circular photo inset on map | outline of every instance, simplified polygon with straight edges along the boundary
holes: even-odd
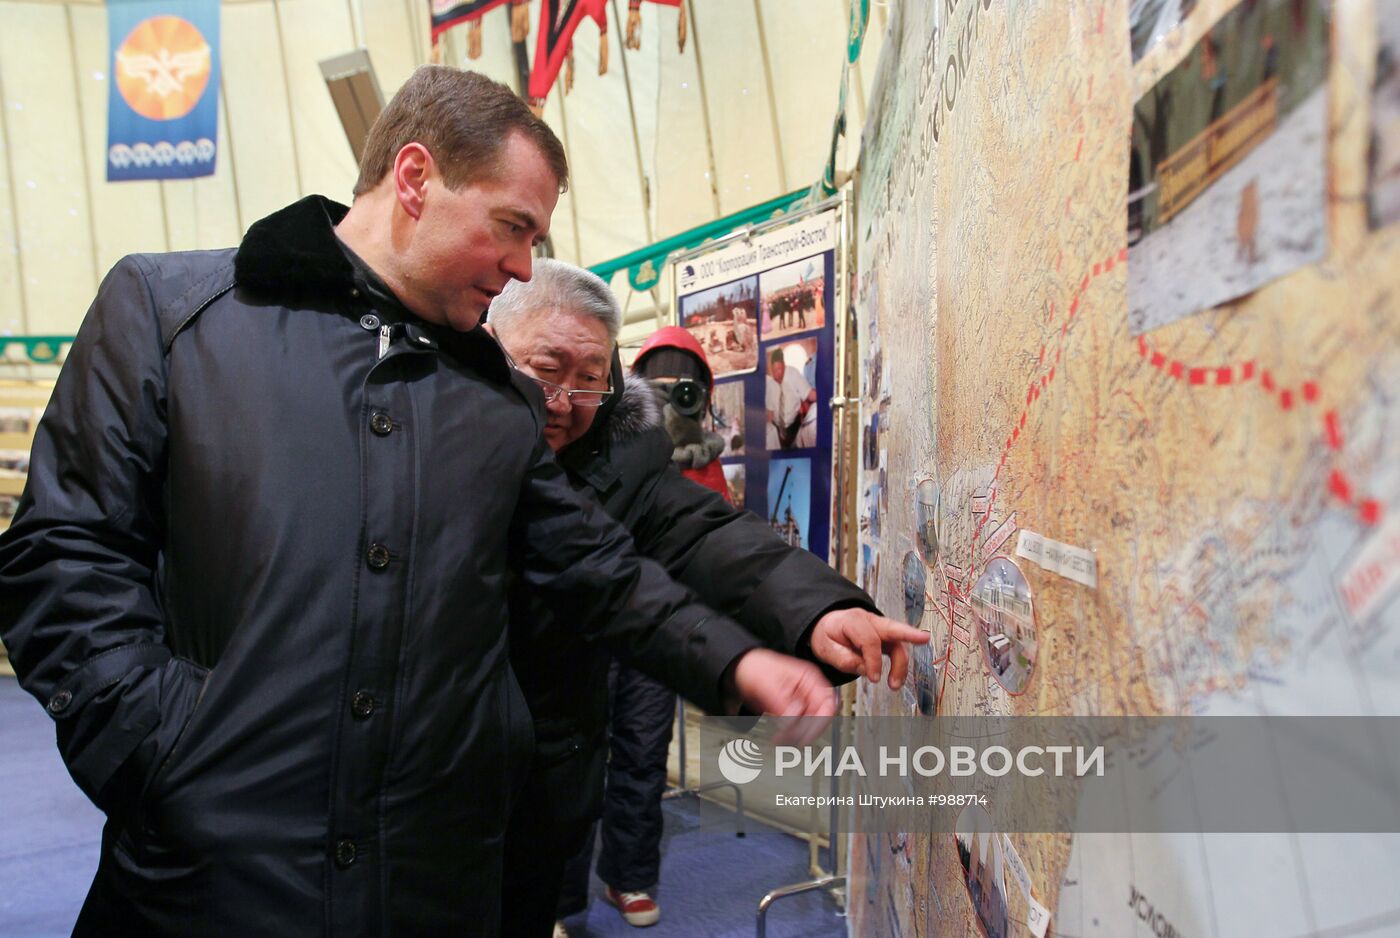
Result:
[[[912,646],[910,657],[910,664],[908,678],[903,688],[906,701],[912,711],[927,716],[936,716],[939,689],[941,681],[942,665],[934,663],[934,651],[929,645]]]
[[[1020,569],[1009,559],[999,556],[992,559],[972,590],[971,605],[979,624],[978,638],[989,667],[999,683],[1011,694],[1021,694],[1031,679],[1037,649],[1033,605],[1029,584]]]
[[[905,555],[903,567],[903,580],[904,618],[909,625],[918,627],[923,617],[926,604],[926,569],[917,552],[911,551]]]
[[[963,809],[956,822],[954,836],[965,883],[982,932],[988,938],[1005,938],[1011,933],[1005,881],[1005,859],[999,835],[993,828],[991,816],[981,806],[973,805]]]
[[[916,522],[916,541],[925,564],[931,567],[937,564],[939,554],[941,493],[941,488],[936,480],[927,479],[918,483],[915,502]]]

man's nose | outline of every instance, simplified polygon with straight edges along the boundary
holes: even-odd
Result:
[[[560,391],[554,399],[546,402],[547,409],[553,413],[561,416],[571,412],[572,408],[572,403],[567,393]]]
[[[530,248],[512,250],[502,260],[501,267],[511,278],[523,282],[530,281],[532,274],[532,252]]]

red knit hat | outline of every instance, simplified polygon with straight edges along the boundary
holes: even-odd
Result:
[[[707,387],[713,391],[714,378],[706,354],[698,341],[685,328],[678,326],[668,326],[657,330],[646,340],[633,363],[632,370],[636,372],[640,371],[643,360],[651,353],[660,349],[673,349],[688,353],[696,359],[703,366]]]

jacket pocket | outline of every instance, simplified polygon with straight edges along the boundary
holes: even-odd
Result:
[[[182,747],[188,743],[187,732],[207,688],[212,671],[183,658],[173,658],[162,675],[161,720],[156,732],[156,744],[149,774],[140,798],[142,808],[159,798],[162,784],[175,764]]]

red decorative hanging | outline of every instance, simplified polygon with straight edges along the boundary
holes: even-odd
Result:
[[[606,0],[541,0],[540,27],[528,87],[529,97],[536,106],[541,106],[555,82],[559,72],[571,50],[573,34],[585,17],[593,18],[606,38],[607,25],[606,12]],[[605,67],[606,60],[600,58],[600,63]]]
[[[479,19],[483,14],[508,0],[429,0],[432,44],[436,47],[440,34],[458,23]]]
[[[640,11],[643,0],[629,0],[626,40],[625,44],[627,48],[637,50],[641,49],[641,15]],[[678,8],[678,48],[683,53],[687,37],[687,19],[686,8],[683,0],[648,0],[651,2]]]

